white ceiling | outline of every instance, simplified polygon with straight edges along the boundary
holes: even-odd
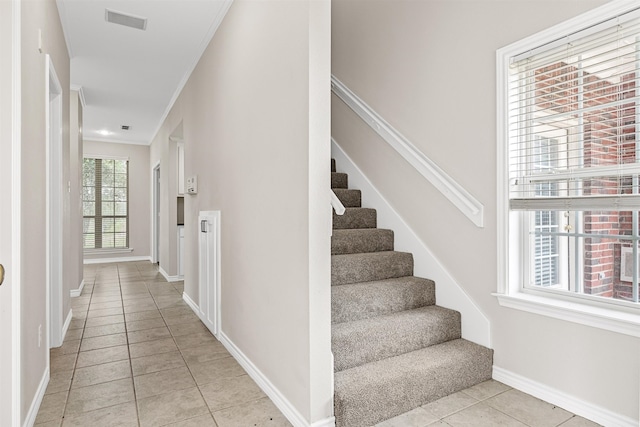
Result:
[[[71,86],[75,89],[81,86],[86,104],[83,113],[84,139],[143,144],[149,144],[160,126],[172,104],[216,30],[230,4],[229,0],[126,0],[114,1],[92,0],[57,0],[58,8],[71,58]],[[110,23],[105,20],[105,12],[107,8],[114,11],[148,19],[145,31]],[[121,129],[122,124],[131,128],[127,131]]]

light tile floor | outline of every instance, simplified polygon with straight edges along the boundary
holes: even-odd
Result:
[[[73,318],[62,347],[51,350],[51,379],[36,420],[37,427],[62,426],[100,427],[123,426],[239,427],[292,426],[281,413],[182,300],[183,282],[168,283],[158,272],[156,265],[145,262],[85,265],[85,288],[81,296],[72,299]],[[497,382],[490,380],[377,425],[377,427],[472,426],[589,427],[598,425]]]

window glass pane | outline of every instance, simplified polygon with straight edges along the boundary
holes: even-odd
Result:
[[[121,248],[123,248],[127,246],[126,235],[126,233],[115,233],[115,238],[114,247]]]
[[[84,218],[83,221],[83,233],[94,233],[95,231],[95,219],[93,218]]]
[[[102,187],[113,187],[114,185],[114,174],[111,172],[104,172],[103,170],[102,177]]]
[[[118,173],[119,174],[126,174],[127,172],[127,161],[125,160],[115,160],[114,163],[114,172]]]
[[[127,202],[116,202],[115,205],[115,215],[120,216],[128,215],[127,214]]]
[[[127,175],[121,174],[116,174],[115,177],[115,187],[119,187],[126,188],[127,186]]]
[[[104,187],[104,185],[101,192],[102,196],[102,200],[105,201],[114,201],[114,188],[110,187]]]
[[[114,192],[115,201],[119,202],[123,202],[127,200],[127,189],[125,188],[116,188],[115,187]]]
[[[89,187],[85,186],[84,188],[83,186],[83,200],[86,201],[94,201],[95,199],[95,187]]]
[[[104,233],[103,231],[102,238],[102,248],[115,248],[114,241],[114,233]]]
[[[103,218],[102,221],[102,233],[112,233],[114,230],[114,218]]]
[[[126,232],[127,230],[127,219],[125,218],[115,218],[115,232]]]
[[[95,234],[84,234],[83,237],[83,248],[86,249],[94,249],[95,247]]]
[[[95,214],[95,202],[83,202],[83,216],[94,216]]]
[[[102,202],[102,213],[103,217],[106,216],[110,216],[114,215],[114,202]]]
[[[116,161],[109,159],[103,159],[102,162],[102,170],[103,176],[105,173],[112,174],[113,174],[114,170],[114,162]]]

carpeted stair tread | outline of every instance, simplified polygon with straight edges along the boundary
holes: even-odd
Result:
[[[413,275],[413,255],[410,253],[394,251],[385,251],[381,252],[363,253],[335,255],[331,255],[331,282],[332,286],[354,283],[387,279]]]
[[[370,426],[408,411],[491,378],[493,351],[462,339],[458,339],[342,371],[335,374],[335,391],[334,402],[337,427],[353,427]]]
[[[394,234],[392,230],[371,228],[365,229],[335,229],[331,238],[331,255],[344,254],[385,251],[393,251],[394,247]]]
[[[460,314],[456,311],[437,306],[427,306],[412,310],[408,310],[377,317],[332,325],[332,350],[334,355],[335,367],[336,372],[395,356],[452,340],[459,339],[461,334]]]
[[[336,286],[332,286],[331,293],[332,323],[338,323],[359,320],[435,304],[435,284],[432,280],[411,276]]]
[[[333,190],[338,198],[346,208],[355,207],[361,207],[361,191],[356,189],[334,188]]]
[[[342,229],[365,228],[376,228],[377,224],[377,214],[375,209],[367,208],[346,208],[343,215],[337,215],[334,210],[333,215],[333,229]]]
[[[348,188],[348,175],[345,173],[332,172],[331,175],[331,188]]]

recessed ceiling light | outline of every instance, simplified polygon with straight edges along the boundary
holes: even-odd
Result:
[[[103,136],[108,136],[112,134],[113,133],[107,130],[103,129],[104,130],[99,130],[95,133],[97,133]]]
[[[114,11],[113,10],[105,9],[105,20],[108,22],[125,26],[141,30],[146,30],[147,22],[147,18],[138,17],[136,16]]]

